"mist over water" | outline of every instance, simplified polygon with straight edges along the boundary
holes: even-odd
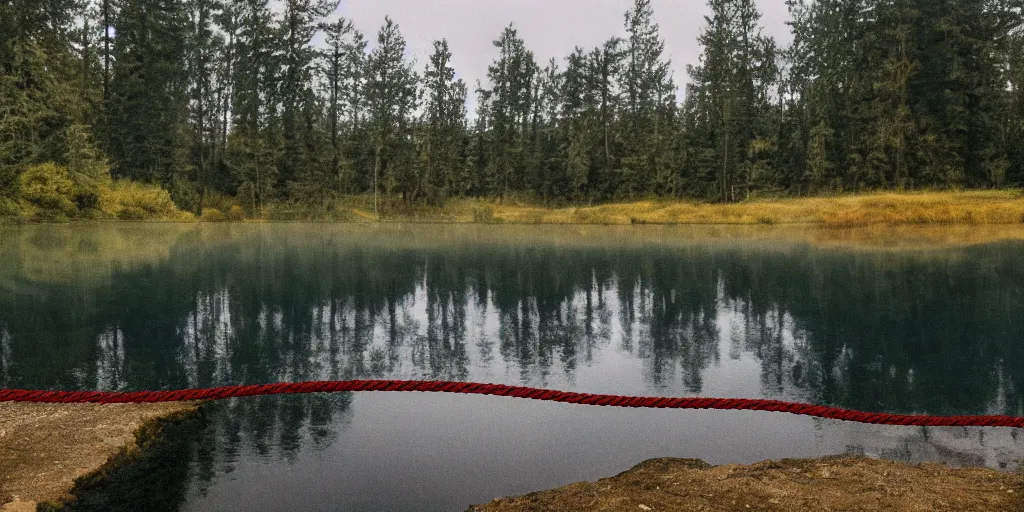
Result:
[[[0,227],[0,385],[21,388],[139,390],[320,379],[376,378],[470,380],[599,393],[773,398],[892,413],[1024,415],[1024,271],[1018,261],[1024,244],[1011,242],[962,248],[906,251],[817,248],[808,244],[697,236],[686,228],[604,228],[457,226],[128,225]],[[895,459],[1014,469],[1024,454],[1016,429],[929,429],[868,426],[771,413],[619,410],[488,397],[368,393],[239,399],[216,404],[183,432],[172,450],[177,486],[159,490],[170,509],[455,510],[505,494],[521,493],[614,474],[647,458],[673,456],[727,463],[852,452]],[[108,505],[129,501],[115,485],[98,493]]]

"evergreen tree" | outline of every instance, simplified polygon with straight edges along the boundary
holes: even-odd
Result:
[[[75,82],[80,82],[82,63],[76,57],[71,43],[74,36],[73,24],[77,6],[72,0],[8,0],[0,2],[0,197],[17,194],[17,177],[28,165],[61,159],[67,151],[65,133],[73,122],[84,122],[85,105],[81,90],[75,88]]]
[[[213,0],[193,0],[189,6],[191,31],[187,56],[189,88],[189,116],[191,123],[191,158],[196,174],[193,182],[195,188],[202,189],[215,183],[213,176],[216,155],[220,132],[219,125],[221,121],[220,110],[214,88],[217,56],[224,50],[223,38],[214,33],[214,19],[220,15],[221,4]],[[200,206],[201,200],[197,192],[192,194],[194,203],[187,206],[196,211]]]
[[[418,78],[412,69],[412,64],[404,58],[406,43],[395,23],[388,16],[378,34],[377,45],[369,55],[366,71],[366,96],[369,112],[370,129],[373,135],[373,187],[375,211],[378,207],[378,195],[381,188],[387,196],[394,192],[400,192],[405,199],[411,200],[416,180],[411,171],[412,163],[411,116],[416,106]]]
[[[278,165],[283,148],[280,115],[280,68],[281,58],[274,32],[275,22],[268,0],[239,0],[229,21],[235,30],[231,43],[231,58],[232,78],[230,87],[231,127],[225,150],[225,166],[232,177],[242,204],[251,209],[262,209],[266,202],[276,196],[279,170]]]
[[[492,88],[488,91],[490,102],[489,108],[491,139],[488,154],[488,176],[492,181],[486,185],[491,193],[504,197],[508,196],[514,185],[522,182],[530,144],[529,127],[532,119],[535,81],[538,70],[533,53],[526,48],[513,25],[509,25],[493,44],[499,49],[499,57],[488,67],[488,78]]]
[[[778,138],[778,124],[772,122],[775,112],[772,100],[777,78],[776,50],[773,39],[761,35],[758,23],[760,17],[751,0],[710,0],[711,16],[706,18],[707,26],[698,40],[704,47],[701,65],[690,70],[699,102],[695,107],[703,111],[698,114],[709,125],[703,129],[708,136],[705,147],[714,157],[714,170],[697,171],[703,176],[716,175],[715,198],[724,201],[737,200],[737,189],[749,191],[752,184],[769,185],[775,181],[773,157]]]
[[[325,0],[0,0],[0,207],[9,212],[21,183],[58,191],[61,212],[93,209],[108,176],[158,183],[169,189],[178,205],[195,211],[229,193],[251,211],[273,201],[324,202],[343,194],[374,192],[377,211],[381,196],[438,205],[451,196],[535,196],[546,201],[589,202],[650,195],[734,201],[756,194],[803,194],[931,187],[1000,187],[1024,184],[1024,10],[1021,0],[787,0],[793,43],[782,50],[762,32],[754,0],[709,0],[700,61],[687,69],[692,80],[680,105],[650,0],[636,0],[625,16],[625,33],[590,49],[577,48],[562,62],[538,63],[512,24],[493,42],[497,51],[483,86],[478,81],[476,118],[466,119],[466,82],[457,78],[446,39],[436,41],[421,81],[405,57],[406,44],[393,20],[386,19],[373,48],[348,19],[327,20],[337,3]]]
[[[331,163],[317,182],[328,190],[340,193],[345,191],[353,180],[351,173],[351,164],[345,160],[342,144],[343,131],[347,110],[343,95],[343,89],[348,79],[346,63],[349,58],[348,53],[351,49],[351,39],[354,33],[352,22],[340,17],[336,22],[322,25],[326,38],[326,47],[321,53],[327,109],[331,146]]]
[[[626,100],[626,108],[623,116],[624,126],[624,155],[622,159],[622,175],[616,186],[619,194],[629,197],[655,192],[659,161],[662,157],[661,153],[667,150],[665,131],[669,129],[667,125],[666,106],[675,102],[675,86],[671,79],[670,62],[664,58],[664,42],[661,38],[649,0],[635,0],[634,7],[625,14],[625,25],[628,36],[625,42],[625,65],[623,84]]]
[[[105,146],[111,156],[114,176],[160,183],[167,187],[185,180],[195,181],[195,176],[187,155],[188,78],[186,61],[188,38],[188,18],[184,3],[169,0],[123,0],[115,23],[116,35],[113,41],[110,87],[106,104]]]
[[[311,42],[323,19],[338,5],[332,0],[284,0],[282,17],[278,37],[280,41],[282,67],[279,85],[279,97],[281,104],[281,131],[283,139],[283,149],[278,167],[280,184],[285,185],[304,175],[319,175],[317,156],[317,135],[314,129],[318,121],[320,109],[313,89],[314,65],[316,54]]]
[[[437,204],[450,194],[462,192],[461,177],[456,171],[462,158],[466,113],[465,108],[467,89],[463,80],[455,78],[455,71],[450,65],[451,54],[447,40],[434,41],[434,50],[424,75],[425,119],[425,145],[423,156],[425,163],[419,188],[425,195],[429,203]]]

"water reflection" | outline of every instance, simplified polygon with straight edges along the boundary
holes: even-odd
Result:
[[[1024,269],[1019,265],[1020,241],[956,249],[897,251],[819,249],[807,244],[692,237],[685,229],[589,229],[585,238],[561,228],[276,225],[0,227],[0,383],[5,387],[132,390],[320,379],[383,378],[469,380],[609,393],[766,397],[874,411],[913,413],[1024,415]],[[190,449],[190,478],[207,483],[230,471],[231,461],[260,460],[303,462],[302,450],[329,446],[353,415],[346,394],[339,397],[239,400],[219,406]],[[788,424],[820,433],[808,455],[850,451],[888,457],[1010,467],[1024,452],[1014,432],[890,429],[775,417],[768,421],[776,438]],[[721,446],[703,456],[712,462],[733,462],[738,455]],[[797,455],[775,442],[771,457]],[[687,446],[707,446],[711,439],[687,438]],[[568,420],[578,430],[592,426]],[[623,469],[621,459],[607,474]],[[721,434],[725,419],[712,427]]]
[[[322,451],[332,443],[347,423],[352,394],[345,393],[323,395],[275,396],[241,400],[230,400],[204,406],[198,415],[168,424],[150,446],[131,464],[118,467],[104,478],[77,484],[71,506],[61,510],[80,511],[178,511],[189,501],[201,500],[218,475],[230,475],[240,461],[253,460],[265,462],[276,461],[286,465],[293,464],[305,453]]]
[[[625,392],[717,394],[723,390],[707,384],[712,375],[737,370],[747,359],[758,362],[759,386],[745,393],[872,410],[941,414],[1022,413],[1024,275],[1018,262],[1019,243],[930,252],[852,252],[707,241],[682,244],[563,246],[556,243],[486,243],[439,232],[437,243],[410,247],[392,243],[389,236],[354,236],[338,227],[257,226],[218,233],[216,227],[194,227],[171,238],[160,225],[148,228],[167,248],[132,241],[157,257],[132,256],[129,248],[86,266],[68,258],[61,237],[44,227],[22,228],[3,249],[4,268],[0,281],[0,374],[7,387],[129,389],[168,388],[305,379],[391,378],[480,379],[533,385],[573,387],[615,370],[606,360],[626,359],[642,369],[599,388]],[[112,229],[102,226],[76,233],[75,247],[104,252]],[[53,276],[39,270],[57,267]]]
[[[461,510],[499,495],[516,494],[611,475],[645,459],[664,456],[699,457],[714,463],[747,463],[768,459],[850,453],[912,462],[941,461],[955,466],[992,465],[1013,471],[1022,452],[1013,430],[906,428],[851,424],[767,413],[706,411],[625,410],[543,403],[493,397],[364,393],[352,395],[265,397],[216,403],[200,418],[168,432],[140,463],[128,466],[94,486],[79,489],[75,511],[126,510]]]

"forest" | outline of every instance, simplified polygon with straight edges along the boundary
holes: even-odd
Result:
[[[636,0],[624,15],[621,33],[594,48],[579,47],[563,58],[540,63],[512,23],[496,36],[487,79],[468,85],[451,65],[452,51],[441,33],[427,62],[410,61],[400,27],[388,17],[375,34],[365,34],[336,12],[337,0],[0,0],[0,214],[75,217],[102,210],[128,220],[175,208],[195,212],[218,198],[231,198],[248,213],[278,202],[322,204],[350,195],[372,196],[374,211],[388,204],[441,205],[452,197],[523,198],[545,204],[586,204],[642,198],[678,198],[731,203],[754,197],[807,196],[887,190],[995,189],[1024,186],[1024,0],[787,0],[793,42],[785,48],[763,33],[755,0],[711,0],[699,35],[661,31],[649,0]],[[664,45],[665,38],[697,38],[703,49],[699,62],[686,64],[688,83],[677,84]],[[467,112],[468,95],[475,95],[475,112]]]

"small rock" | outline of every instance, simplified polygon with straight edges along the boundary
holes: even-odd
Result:
[[[654,510],[650,507],[642,504],[638,506],[640,509],[645,511],[649,511]]]

